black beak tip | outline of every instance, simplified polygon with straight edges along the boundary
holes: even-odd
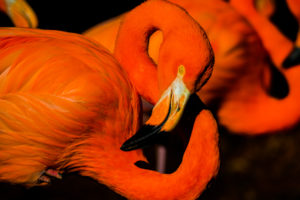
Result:
[[[125,151],[129,151],[127,147],[123,145],[120,147],[120,150]]]
[[[135,136],[132,137],[125,141],[121,147],[119,148],[123,151],[129,151],[134,150],[139,148],[139,147],[135,139],[137,137]]]
[[[160,131],[161,126],[144,125],[135,135],[134,135],[126,141],[123,144],[120,148],[123,151],[129,151],[145,147],[146,146],[154,140]]]
[[[126,144],[126,142],[119,148],[123,151],[129,151],[133,149],[131,148],[130,147],[130,146]]]
[[[283,67],[287,69],[296,65],[299,65],[300,61],[300,48],[298,47],[294,47],[294,48],[290,53],[287,58],[283,61],[282,66],[283,64]]]

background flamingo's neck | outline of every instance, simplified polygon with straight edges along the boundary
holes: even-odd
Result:
[[[219,109],[218,117],[220,122],[231,131],[242,134],[246,133],[248,134],[257,135],[291,128],[297,124],[299,120],[299,113],[300,107],[298,100],[300,97],[300,90],[299,92],[300,85],[298,77],[300,70],[297,66],[283,71],[283,74],[286,78],[288,86],[287,91],[287,95],[282,98],[278,98],[271,96],[264,90],[260,84],[255,85],[255,84],[247,86],[248,85],[243,84],[229,95],[227,97],[226,101],[224,101],[220,110]],[[246,91],[244,92],[238,92],[240,91]]]
[[[256,31],[260,37],[264,46],[268,51],[271,58],[276,66],[281,66],[284,60],[290,53],[293,49],[293,43],[280,32],[277,27],[273,24],[265,17],[258,13],[255,9],[253,4],[254,4],[252,0],[247,1],[246,3],[241,1],[235,0],[231,0],[231,4],[246,18]]]

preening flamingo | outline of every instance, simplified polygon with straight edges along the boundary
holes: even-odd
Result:
[[[25,0],[0,0],[0,10],[3,12],[7,13],[7,14],[11,19],[16,27],[30,27],[34,28],[37,27],[37,22],[38,24],[37,18],[33,10],[32,9]]]
[[[296,74],[299,72],[296,68],[283,71],[275,69],[269,59],[269,55],[275,60],[277,60],[276,65],[289,54],[294,44],[286,45],[286,38],[282,36],[276,40],[277,44],[282,43],[286,46],[277,45],[277,49],[287,54],[274,55],[265,49],[264,41],[257,34],[255,29],[249,25],[246,19],[231,7],[231,4],[218,0],[210,1],[184,0],[170,0],[173,2],[185,8],[193,18],[197,20],[205,29],[212,44],[215,54],[216,61],[213,74],[210,80],[198,93],[202,98],[205,103],[215,110],[220,123],[232,132],[243,134],[260,134],[287,129],[298,124],[300,116],[298,103],[298,83]],[[113,44],[118,24],[122,17],[121,16],[110,21],[102,23],[95,27],[85,33],[89,37],[91,37],[108,45],[109,50],[113,48]],[[285,89],[279,98],[270,93],[273,75],[274,70],[283,77],[283,84],[278,84]],[[149,46],[149,53],[154,60],[158,60],[159,48],[162,39],[162,35],[158,33],[151,38]],[[240,1],[241,5],[245,1]],[[283,87],[288,85],[288,89]]]
[[[125,72],[105,49],[79,35],[55,31],[0,28],[1,64],[0,91],[1,91],[0,108],[0,180],[5,181],[34,185],[48,168],[61,172],[66,168],[72,171],[78,171],[83,175],[89,176],[107,185],[119,193],[130,199],[195,199],[205,188],[207,183],[218,171],[218,146],[217,125],[209,110],[201,110],[196,118],[190,140],[181,164],[177,171],[172,174],[162,174],[135,166],[136,161],[145,160],[140,150],[125,152],[120,150],[122,143],[137,131],[140,122],[139,99],[135,89],[131,85]],[[155,127],[152,132],[144,128],[150,134],[172,129],[181,113],[189,94],[198,91],[210,76],[213,60],[212,50],[203,30],[183,9],[164,1],[154,0],[142,4],[131,12],[124,20],[117,43],[116,56],[126,69],[132,67],[137,70],[136,75],[142,70],[149,72],[157,70],[146,53],[147,40],[154,28],[160,29],[166,34],[157,69],[161,75],[160,79],[167,77],[155,91],[159,93],[147,93],[153,90],[145,84],[151,84],[151,79],[145,80],[140,84],[134,74],[128,74],[137,90],[142,89],[147,98],[157,103],[147,126]],[[139,133],[122,145],[122,149],[127,150],[137,148],[149,138],[143,134],[141,139]],[[181,53],[176,50],[173,46],[182,48]],[[194,54],[200,54],[192,59],[187,59]],[[177,27],[171,20],[177,20]],[[167,18],[171,15],[180,18]],[[158,99],[161,93],[163,98]],[[182,29],[177,29],[179,25]]]

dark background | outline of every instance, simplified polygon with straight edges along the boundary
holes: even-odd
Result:
[[[289,131],[285,131],[275,134],[255,137],[232,135],[220,127],[220,142],[221,164],[219,173],[216,179],[210,182],[207,190],[202,194],[200,199],[211,200],[217,199],[228,200],[242,199],[246,200],[263,199],[285,199],[289,200],[300,199],[300,149],[299,145],[300,141],[300,129],[299,127]],[[73,1],[61,0],[27,0],[35,11],[39,19],[39,27],[45,29],[54,29],[80,33],[102,21],[108,19],[132,8],[139,4],[141,0],[104,1],[98,0]],[[104,186],[87,177],[82,177],[76,174],[64,174],[63,180],[53,180],[51,185],[44,187],[35,187],[27,189],[19,185],[15,186],[5,183],[0,183],[0,199],[6,200],[10,199],[44,199],[48,200],[77,199],[124,199]],[[277,0],[278,5],[278,9],[272,19],[285,34],[292,39],[295,39],[297,28],[297,24],[294,18],[289,14],[286,6],[283,0]],[[173,150],[178,148],[178,141],[174,139],[167,145],[171,149],[167,167],[169,172],[173,171],[178,166],[183,148],[180,153]],[[0,17],[1,26],[12,26],[10,20],[2,13]],[[147,155],[153,154],[153,149],[147,149]],[[150,161],[155,165],[153,157],[149,156]]]
[[[142,2],[142,0],[124,0],[120,1],[114,0],[109,0],[105,1],[101,0],[86,0],[82,1],[66,0],[27,0],[28,4],[33,8],[38,17],[39,23],[39,28],[46,29],[53,29],[66,31],[78,33],[82,33],[84,31],[100,22],[115,16],[131,9]],[[9,19],[5,14],[1,13],[1,26],[13,26]]]

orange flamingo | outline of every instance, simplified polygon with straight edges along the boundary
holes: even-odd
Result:
[[[268,19],[260,15],[253,7],[254,2],[251,0],[247,1],[243,4],[237,1],[231,0],[232,4],[241,14],[245,16],[255,29],[261,38],[264,45],[276,66],[286,68],[300,64],[300,48],[299,50],[300,31],[298,31],[297,37],[295,43],[294,43],[287,38],[278,30],[274,24],[270,23]],[[300,5],[298,1],[288,0],[287,4],[299,23],[300,21]]]
[[[300,42],[300,31],[298,31],[297,37],[295,43],[294,43],[287,38],[281,33],[279,31],[274,24],[273,24],[266,18],[262,16],[253,8],[254,4],[253,0],[245,1],[242,5],[239,1],[232,0],[231,2],[234,7],[243,15],[244,15],[251,24],[255,29],[259,35],[265,47],[268,51],[273,61],[279,68],[282,67],[286,68],[300,64],[300,48],[299,50]],[[290,9],[292,13],[296,18],[299,24],[300,20],[300,5],[298,1],[291,0],[287,0],[287,4]]]
[[[248,56],[241,54],[236,57],[247,60],[247,64],[239,65],[240,74],[232,71],[239,69],[232,66],[223,69],[222,75],[230,75],[234,74],[239,75],[239,79],[234,82],[236,85],[231,84],[223,98],[218,108],[217,113],[220,123],[232,131],[237,133],[252,134],[257,134],[268,133],[289,128],[296,125],[299,121],[300,116],[298,103],[299,95],[298,86],[300,82],[297,80],[298,68],[284,70],[278,69],[277,73],[282,74],[286,78],[286,82],[288,86],[288,94],[283,94],[281,97],[277,98],[269,94],[268,90],[271,90],[272,73],[271,64],[265,51],[260,44],[260,40],[266,48],[265,42],[259,33],[259,38],[248,30],[248,35],[247,40],[250,45],[245,47]],[[276,40],[276,48],[283,48],[279,51],[284,51],[288,54],[293,46],[287,42],[286,38],[280,35]],[[199,93],[205,93],[206,87],[218,87],[217,82],[213,82],[215,77],[213,75],[211,80]],[[218,65],[218,47],[214,48],[216,55],[216,60],[215,71],[221,70],[221,65]],[[273,59],[279,61],[279,57],[283,55],[283,53],[276,55],[272,54],[267,47],[268,52]],[[210,30],[208,30],[208,36],[211,41],[213,46],[219,44],[214,44],[214,38],[210,37]],[[245,33],[246,27],[239,26],[240,31]],[[252,4],[251,11],[257,12]],[[250,7],[244,5],[240,0],[239,4],[243,4],[245,9]],[[191,14],[196,19],[200,22],[200,18]],[[264,28],[267,28],[269,24],[263,24]],[[179,4],[184,1],[176,0]],[[270,36],[266,35],[271,43]],[[224,22],[229,21],[223,17]],[[193,3],[193,7],[195,8],[196,3]],[[255,27],[255,32],[259,29]],[[283,43],[284,46],[278,45]]]
[[[293,42],[288,39],[281,33],[279,31],[274,24],[272,24],[269,20],[258,13],[254,7],[254,0],[248,0],[242,3],[235,0],[231,0],[230,2],[232,6],[234,6],[236,10],[240,12],[251,24],[254,28],[260,37],[271,58],[275,65],[279,67],[282,66],[285,59],[290,54],[293,49]]]
[[[289,87],[283,89],[283,94],[278,98],[271,95],[270,92],[272,85],[273,71],[271,63],[268,58],[269,53],[277,67],[284,60],[293,48],[293,44],[289,41],[281,34],[276,38],[277,47],[272,40],[268,40],[274,47],[268,48],[265,41],[262,36],[255,33],[258,28],[253,29],[244,18],[240,15],[228,4],[219,0],[209,1],[202,1],[190,0],[186,1],[178,0],[170,0],[183,7],[204,27],[212,44],[215,53],[216,61],[213,74],[210,80],[198,93],[202,98],[205,103],[215,110],[220,123],[234,133],[247,134],[253,135],[267,133],[290,128],[298,124],[300,116],[298,102],[299,97],[297,75],[298,71],[296,68],[283,70],[279,67],[277,73],[283,77],[283,82]],[[110,44],[109,49],[111,49],[113,45],[115,31],[121,17],[111,21],[105,22],[87,32],[86,35],[99,41],[106,40],[106,44]],[[157,61],[162,35],[151,38],[149,46],[149,53],[153,59]],[[258,30],[266,29],[271,23],[263,23],[264,28]],[[269,34],[264,33],[266,37],[270,37]]]
[[[130,199],[194,199],[204,190],[207,183],[216,173],[218,168],[218,147],[217,126],[213,117],[208,110],[203,110],[197,115],[189,143],[180,166],[174,174],[162,174],[134,166],[137,161],[145,160],[140,150],[125,152],[120,150],[121,144],[138,130],[140,118],[139,99],[135,89],[131,85],[125,72],[105,49],[79,35],[55,31],[0,28],[1,64],[0,89],[1,93],[0,108],[0,180],[33,185],[47,172],[51,175],[59,175],[53,170],[62,171],[67,168],[93,178],[109,186],[117,192]],[[173,76],[172,84],[164,80],[156,91],[163,96],[158,100],[159,94],[146,93],[153,90],[146,84],[152,84],[151,79],[145,80],[140,85],[133,73],[128,75],[138,90],[143,90],[147,98],[157,103],[151,117],[147,123],[153,130],[142,128],[137,134],[122,145],[123,151],[137,148],[156,133],[170,130],[177,122],[189,94],[198,91],[210,76],[213,60],[212,50],[203,30],[184,10],[165,1],[153,0],[140,5],[125,18],[119,36],[116,51],[116,56],[125,68],[135,67],[137,73],[142,70],[147,72],[156,70],[146,53],[147,39],[155,27],[167,34],[164,41],[157,70],[163,78]],[[178,30],[172,20],[177,20],[177,25],[184,28]],[[148,133],[141,138],[141,131]],[[169,73],[165,70],[161,67],[169,67]],[[174,50],[182,47],[181,53]],[[192,59],[187,59],[192,55],[198,54]],[[170,15],[179,17],[168,19]],[[125,55],[129,55],[127,63]]]
[[[13,22],[15,26],[20,27],[31,27],[33,28],[37,27],[38,22],[35,14],[31,7],[27,4],[25,0],[0,0],[0,10],[3,12],[7,13]]]

